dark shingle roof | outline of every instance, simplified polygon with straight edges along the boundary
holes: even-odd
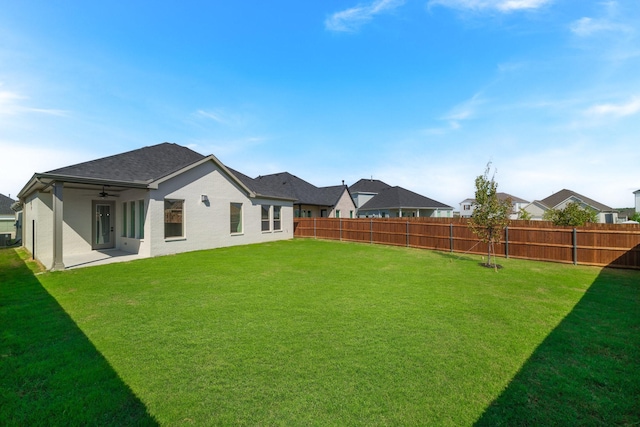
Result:
[[[386,209],[409,208],[443,208],[454,209],[447,205],[416,193],[398,186],[394,186],[383,190],[362,206],[359,210]]]
[[[166,143],[154,145],[119,154],[69,166],[47,172],[49,174],[129,182],[149,182],[157,180],[205,158],[205,156],[190,149],[176,144]]]
[[[296,200],[290,196],[287,192],[277,186],[273,186],[268,182],[252,178],[234,169],[227,167],[228,170],[234,175],[248,188],[255,193],[259,195]]]
[[[497,192],[496,195],[499,201],[500,200],[506,200],[507,198],[511,198],[512,203],[531,203],[528,201],[520,198],[503,192]],[[470,199],[465,199],[462,203],[468,201],[475,203],[476,202],[476,198],[468,198]]]
[[[3,215],[13,215],[14,213],[15,212],[11,209],[11,205],[16,201],[2,194],[0,194],[0,214]]]
[[[581,200],[583,202],[600,211],[614,211],[614,209],[610,207],[587,197],[581,195],[573,191],[566,189],[559,191],[546,198],[541,200],[545,205],[554,208],[558,205],[571,197],[574,197]]]
[[[287,172],[279,173],[257,177],[254,181],[260,185],[265,189],[284,195],[296,201],[296,203],[323,206],[331,206],[335,205],[345,189],[345,186],[318,187]]]
[[[387,188],[392,187],[380,180],[368,179],[361,179],[349,187],[350,193],[374,193],[376,194]]]

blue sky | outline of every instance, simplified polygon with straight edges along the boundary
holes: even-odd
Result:
[[[496,167],[499,190],[529,200],[541,199],[566,187],[613,207],[633,206],[633,191],[640,188],[640,6],[637,0],[365,0],[205,2],[0,1],[0,151],[2,158],[0,193],[16,195],[32,174],[167,141],[187,146],[201,153],[216,155],[222,162],[251,176],[287,171],[321,187],[370,177],[401,186],[457,208],[464,198],[473,196],[475,177],[482,174],[488,161]]]

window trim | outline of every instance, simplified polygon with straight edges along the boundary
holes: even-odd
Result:
[[[274,205],[273,207],[272,224],[272,230],[275,232],[281,232],[282,230],[282,207],[278,205]],[[276,214],[277,211],[277,216]]]
[[[122,226],[121,237],[125,237],[124,238],[128,237],[127,230],[128,226],[127,219],[127,202],[123,202],[122,205],[122,214],[123,212],[122,219]]]
[[[230,218],[229,226],[230,224],[230,235],[241,235],[244,233],[243,220],[243,203],[230,202],[230,212],[229,210],[230,215],[229,220]],[[232,223],[233,218],[233,214],[231,210],[234,206],[239,209],[239,219],[237,228],[240,230],[233,231],[233,221]]]
[[[144,210],[145,201],[141,199],[141,200],[138,201],[138,238],[140,239],[144,239],[145,214],[145,208]]]
[[[271,218],[272,218],[271,211],[271,205],[262,204],[261,207],[261,230],[263,233],[267,233],[272,231]],[[265,216],[265,212],[266,214],[266,219]]]
[[[166,198],[164,201],[164,237],[165,241],[174,240],[183,240],[186,238],[185,233],[186,229],[185,212],[185,199],[170,199]],[[180,215],[181,235],[171,236],[167,236],[167,224],[173,224],[171,223],[167,223],[167,205],[168,201],[170,203],[181,202]]]
[[[130,216],[128,234],[129,238],[133,238],[134,240],[137,236],[136,235],[136,214],[135,216],[136,209],[136,205],[135,201],[131,201],[130,203],[129,201],[130,209],[129,207],[131,218]]]

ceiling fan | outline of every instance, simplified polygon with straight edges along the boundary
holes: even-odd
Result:
[[[111,194],[106,192],[104,187],[103,185],[102,192],[99,193],[99,197],[101,198],[114,197],[119,197],[119,195],[115,194]]]

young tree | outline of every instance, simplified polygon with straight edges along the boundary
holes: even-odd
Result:
[[[532,216],[530,213],[523,208],[520,208],[518,215],[518,219],[523,220],[531,220]]]
[[[567,226],[581,226],[587,223],[593,223],[597,222],[597,214],[594,210],[587,207],[582,208],[580,204],[575,202],[570,202],[562,209],[551,209],[545,212],[542,219],[552,221],[554,225]]]
[[[502,200],[498,199],[497,194],[497,189],[498,185],[495,181],[495,172],[489,180],[489,175],[491,167],[491,162],[488,162],[484,175],[476,177],[475,184],[476,189],[475,196],[474,210],[469,223],[470,228],[478,237],[482,242],[487,243],[488,248],[487,261],[486,266],[492,266],[497,269],[497,265],[495,262],[495,244],[500,242],[502,236],[502,232],[509,223],[509,216],[512,210],[512,200],[509,198]],[[494,253],[494,263],[491,265],[491,254]]]

